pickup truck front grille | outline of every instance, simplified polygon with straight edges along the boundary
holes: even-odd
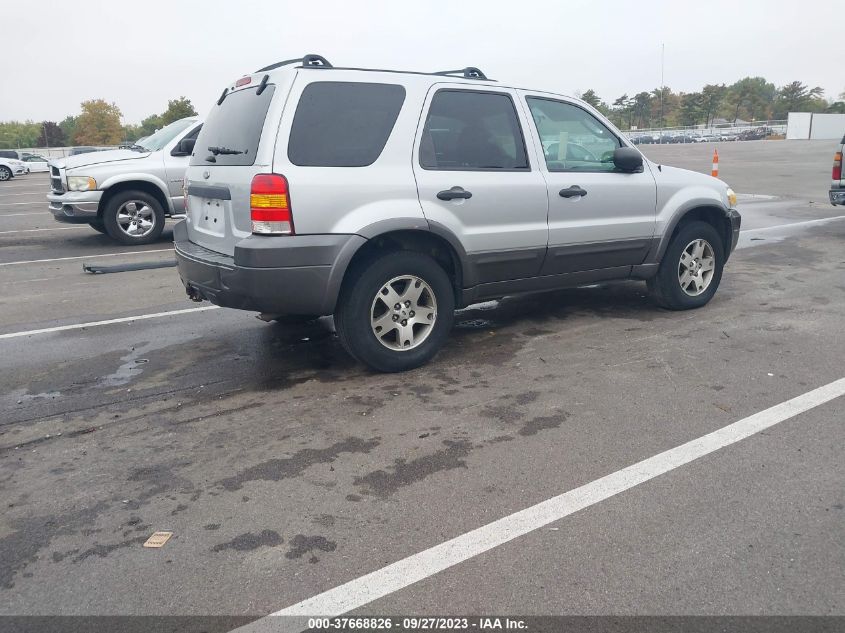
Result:
[[[52,191],[58,193],[64,193],[64,188],[63,179],[60,171],[57,167],[51,166],[50,169],[50,182]]]

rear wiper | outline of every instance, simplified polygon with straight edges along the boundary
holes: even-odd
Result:
[[[233,155],[244,154],[245,152],[240,150],[236,150],[220,146],[211,146],[213,147],[208,147],[208,151],[212,152],[215,156],[220,155]]]

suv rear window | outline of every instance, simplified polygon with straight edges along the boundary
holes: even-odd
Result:
[[[217,153],[213,165],[254,165],[258,147],[267,112],[273,96],[275,86],[269,83],[260,95],[256,94],[258,87],[239,90],[228,94],[220,105],[215,105],[206,120],[198,137],[193,155],[190,162],[191,165],[208,165],[206,158],[211,155],[210,147],[225,148],[243,153]]]
[[[300,166],[341,167],[360,167],[370,165],[379,157],[391,133],[405,98],[405,91],[402,86],[390,84],[346,82],[315,82],[308,85],[301,95],[293,121],[288,147],[288,157],[291,163]]]

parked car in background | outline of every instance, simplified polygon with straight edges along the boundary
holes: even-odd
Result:
[[[45,172],[49,171],[48,159],[40,155],[32,154],[28,154],[23,158],[22,162],[24,162],[28,168],[30,172]]]
[[[29,173],[25,163],[17,159],[0,157],[0,181],[7,181],[18,175]]]
[[[201,120],[191,117],[173,122],[142,141],[138,141],[129,149],[99,151],[50,161],[51,191],[47,197],[50,210],[57,221],[65,223],[84,223],[124,244],[146,244],[158,239],[164,227],[166,217],[184,214],[183,180],[186,167],[202,124]]]
[[[520,89],[488,80],[479,69],[423,73],[334,68],[323,58],[313,55],[268,66],[228,84],[207,118],[185,176],[187,219],[173,227],[178,269],[189,297],[232,308],[261,312],[265,320],[333,315],[340,341],[353,357],[379,371],[402,371],[425,364],[447,341],[456,309],[486,299],[616,279],[646,279],[656,301],[667,309],[682,310],[704,306],[717,291],[724,265],[735,246],[741,224],[734,193],[717,178],[648,161],[604,116],[583,101],[543,91]]]
[[[845,178],[843,178],[843,171],[842,167],[843,161],[843,156],[845,153],[845,135],[843,138],[838,149],[834,155],[832,174],[832,182],[831,189],[829,193],[831,203],[834,205],[845,205]]]

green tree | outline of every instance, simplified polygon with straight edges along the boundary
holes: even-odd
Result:
[[[141,125],[128,124],[123,126],[123,141],[133,142],[137,140],[142,137],[141,130]]]
[[[681,95],[680,122],[684,125],[696,125],[703,115],[704,110],[703,106],[704,100],[702,93],[696,92]]]
[[[727,87],[723,84],[706,84],[701,91],[702,99],[701,107],[703,112],[705,125],[711,125],[712,120],[718,111],[727,93]]]
[[[618,126],[623,128],[626,124],[630,130],[632,123],[632,110],[633,100],[628,97],[627,92],[614,101],[612,105],[612,109]]]
[[[822,100],[824,90],[820,87],[809,88],[800,81],[794,81],[778,89],[775,107],[777,118],[785,118],[789,112],[804,111],[817,112],[823,110],[828,104]]]
[[[635,95],[632,100],[632,107],[634,120],[639,128],[646,128],[650,126],[651,118],[650,119],[651,101],[651,96],[649,92],[643,91]]]
[[[24,122],[16,121],[0,122],[0,147],[12,149],[34,147],[38,139],[40,124],[29,121]]]
[[[88,145],[115,145],[122,140],[123,132],[121,122],[121,110],[113,103],[109,103],[102,99],[94,99],[80,103],[82,112],[78,118],[75,137],[77,143]]]
[[[162,120],[160,115],[151,115],[142,121],[139,127],[140,135],[138,138],[148,136],[152,134],[163,126]]]
[[[732,110],[731,114],[733,122],[742,117],[747,120],[764,119],[771,117],[774,102],[777,91],[774,84],[768,82],[762,77],[746,77],[736,82],[728,88],[728,94],[726,100]]]
[[[38,147],[60,147],[65,145],[66,141],[64,132],[60,126],[56,123],[51,121],[45,121],[41,123],[41,130],[38,138],[36,142]]]
[[[180,119],[192,116],[196,116],[197,112],[189,99],[183,96],[177,99],[168,101],[168,107],[160,116],[162,126],[163,126]]]
[[[59,125],[63,133],[67,143],[71,144],[75,143],[75,136],[78,117],[70,115],[60,122]]]
[[[585,102],[597,109],[601,106],[601,100],[594,90],[588,89],[582,94],[580,98]]]

